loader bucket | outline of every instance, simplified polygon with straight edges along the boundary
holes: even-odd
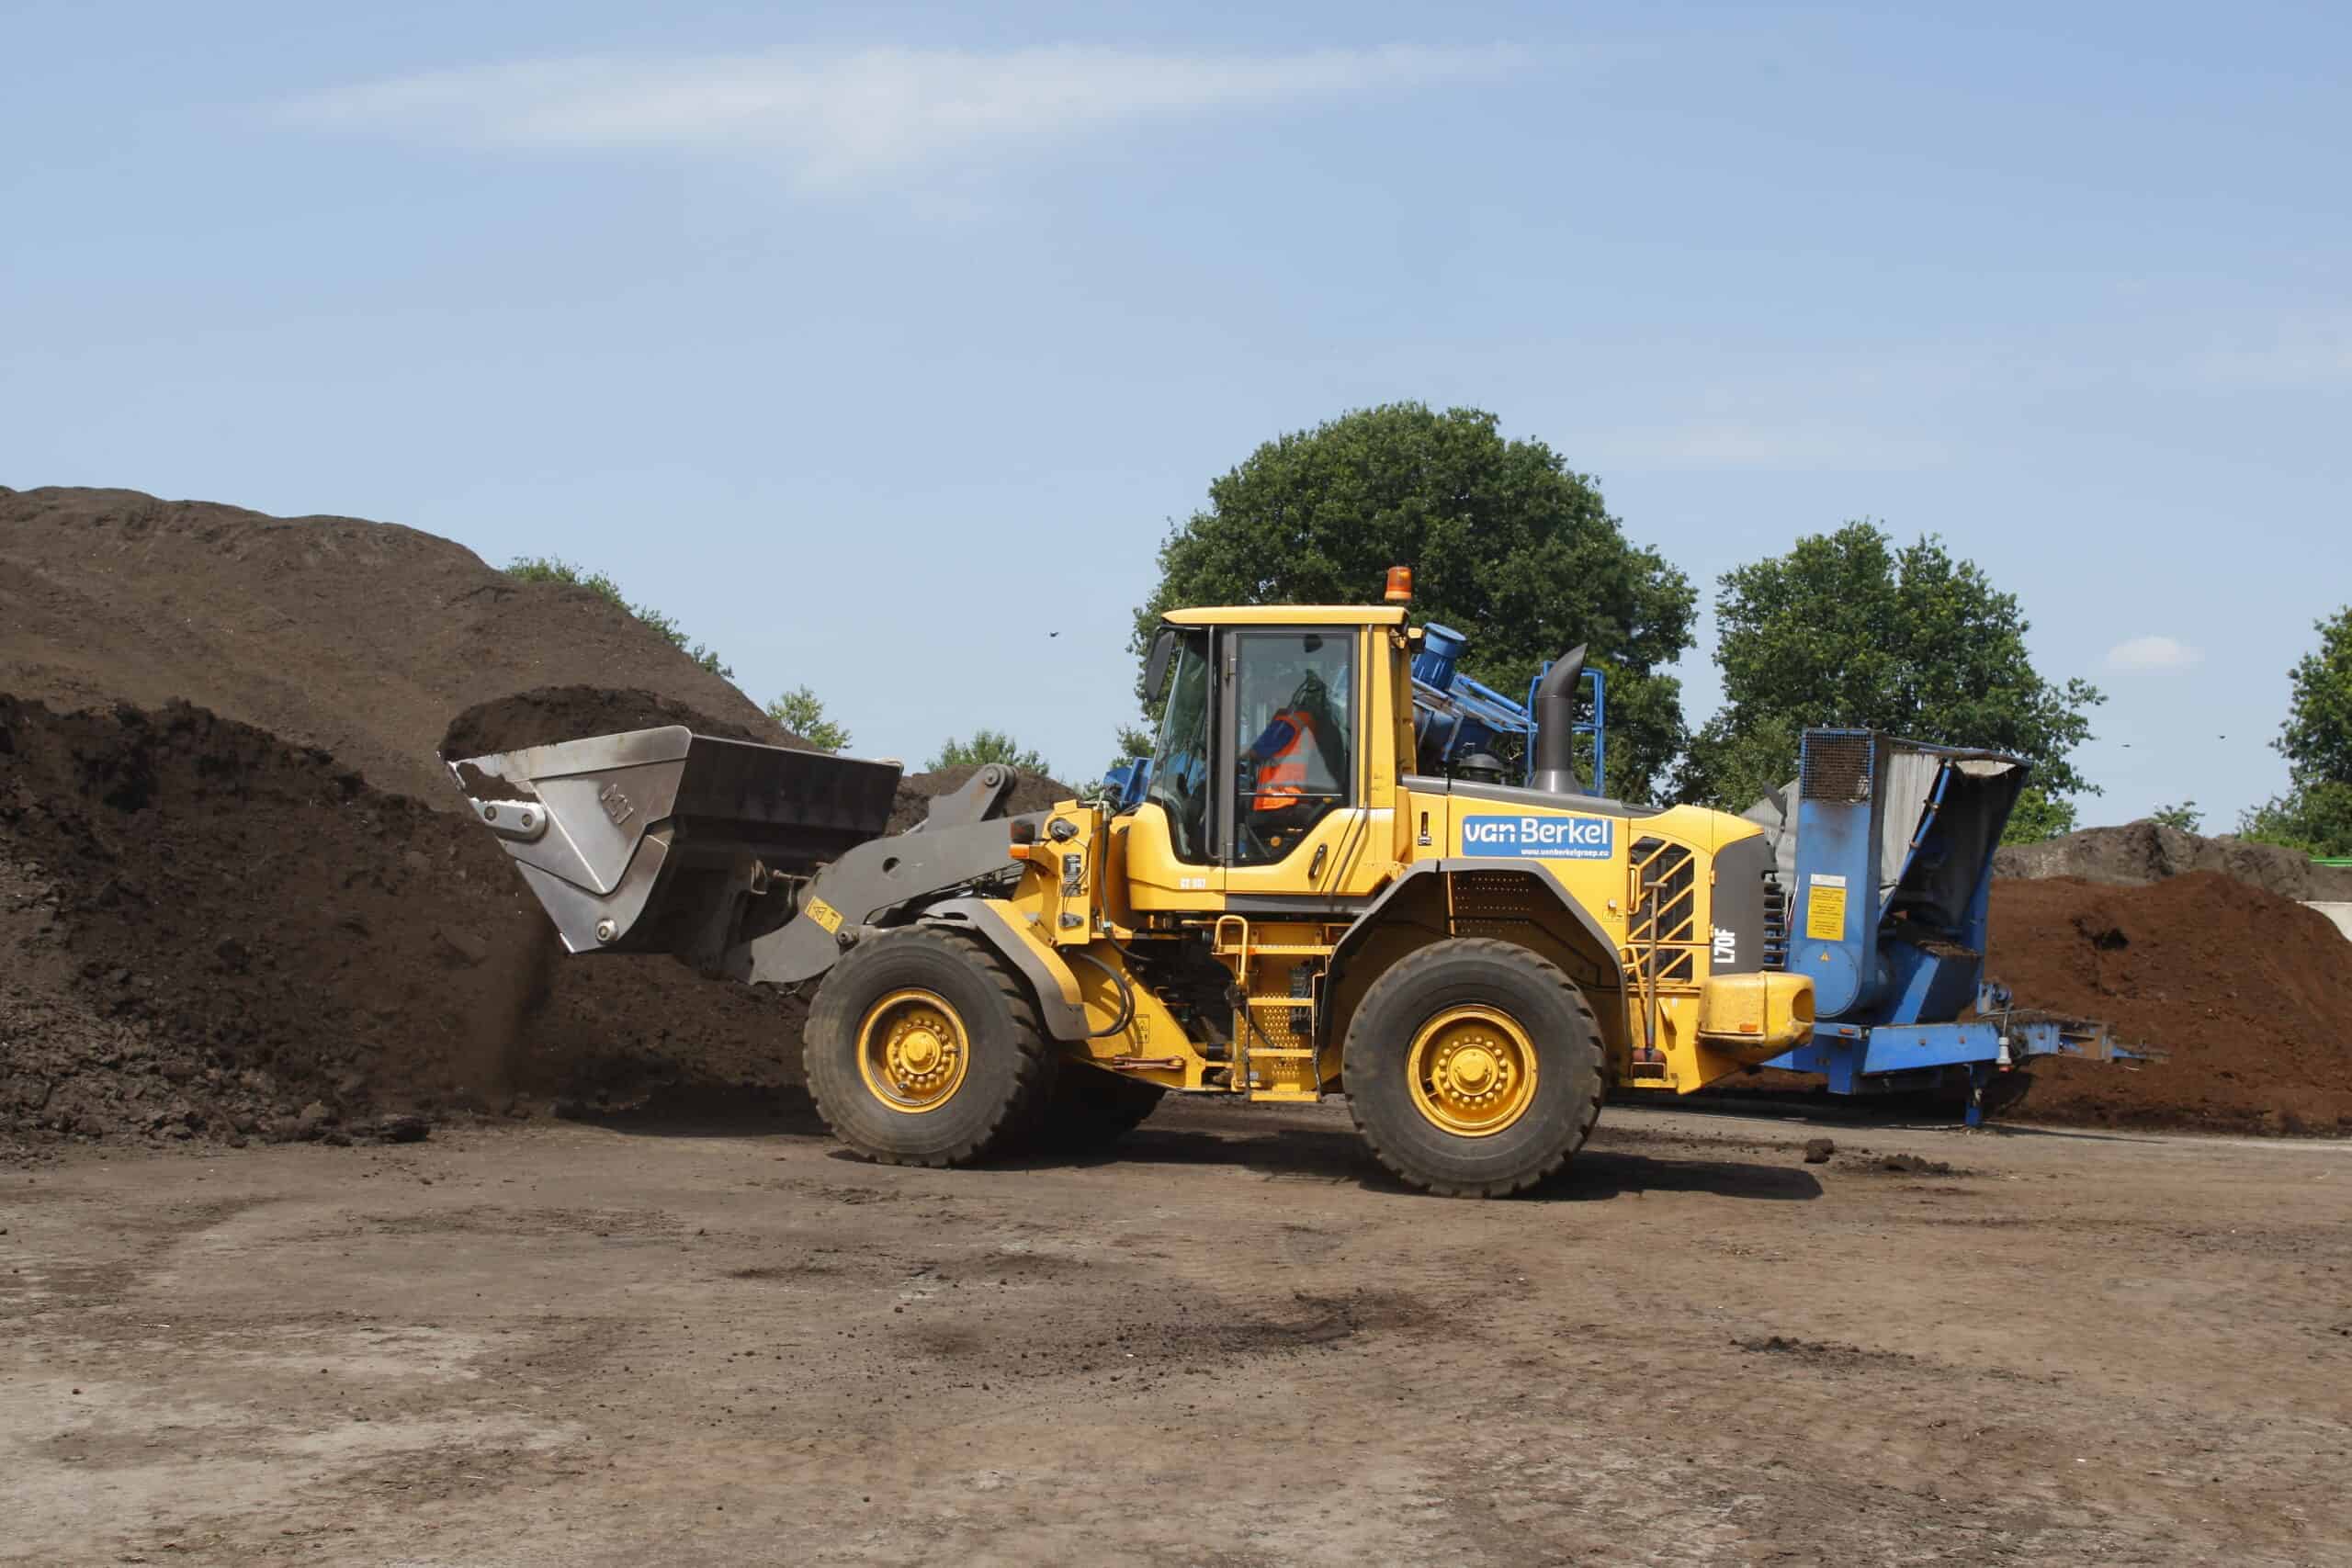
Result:
[[[571,952],[710,953],[741,935],[729,923],[745,897],[770,874],[800,875],[885,830],[893,804],[899,766],[700,735],[673,725],[447,761],[476,818],[496,833]]]

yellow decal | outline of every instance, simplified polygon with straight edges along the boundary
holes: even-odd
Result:
[[[829,933],[836,933],[842,921],[841,913],[820,898],[812,897],[804,912],[809,919]]]
[[[1808,940],[1835,942],[1842,940],[1845,933],[1847,901],[1846,881],[1842,875],[1816,874],[1809,878],[1805,934]]]

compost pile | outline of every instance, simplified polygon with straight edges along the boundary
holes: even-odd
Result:
[[[2018,1005],[2110,1022],[2119,1040],[2161,1047],[2169,1058],[2147,1066],[2038,1059],[2029,1091],[2010,1114],[2026,1119],[2097,1124],[2184,1126],[2290,1133],[2352,1133],[2352,946],[2324,915],[2219,871],[2198,871],[2138,886],[2107,886],[2072,880],[1999,879],[1993,886],[1988,974],[2010,987]]]
[[[0,491],[0,1136],[324,1137],[416,1127],[402,1115],[612,1108],[723,1092],[735,1102],[797,1082],[798,1001],[706,981],[667,959],[560,961],[550,929],[494,841],[469,820],[435,750],[454,739],[464,754],[658,723],[793,744],[741,694],[593,592],[505,579],[457,545],[398,526],[339,519],[293,521],[116,491]],[[548,671],[611,680],[610,685],[546,685]]]
[[[709,984],[668,960],[561,962],[548,924],[490,837],[461,818],[372,787],[332,757],[183,704],[55,714],[40,705],[0,697],[0,752],[10,765],[0,801],[0,936],[15,961],[0,988],[0,1129],[90,1135],[343,1136],[380,1128],[387,1114],[544,1111],[562,1100],[618,1106],[703,1086],[772,1088],[796,1081],[799,1004],[771,993]]]
[[[2286,898],[2305,901],[2352,900],[2352,870],[2318,865],[2309,856],[2279,847],[2226,836],[2208,838],[2146,819],[2120,826],[2087,829],[2039,843],[2002,847],[1995,855],[1995,874],[2001,878],[2063,878],[2119,886],[2145,886],[2197,872],[2217,873]]]
[[[0,490],[0,691],[64,709],[130,702],[152,710],[182,699],[300,746],[321,747],[375,786],[454,807],[455,795],[434,754],[454,713],[544,687],[646,692],[704,717],[712,728],[783,743],[786,735],[730,683],[684,656],[650,627],[586,588],[521,581],[492,568],[458,544],[403,526],[342,517],[278,518],[224,505],[161,500],[127,490]]]

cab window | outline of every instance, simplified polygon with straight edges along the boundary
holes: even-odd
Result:
[[[1172,852],[1180,861],[1204,864],[1212,859],[1208,818],[1211,680],[1206,634],[1185,636],[1177,652],[1145,800],[1161,805],[1169,820]]]
[[[1236,637],[1232,741],[1236,766],[1233,863],[1261,865],[1283,859],[1323,817],[1351,803],[1353,795],[1352,718],[1354,638],[1345,633],[1326,632],[1243,632]]]

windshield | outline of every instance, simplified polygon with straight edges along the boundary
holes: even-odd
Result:
[[[1209,698],[1211,690],[1206,633],[1185,636],[1179,648],[1145,800],[1163,806],[1170,822],[1172,850],[1180,860],[1198,863],[1208,861]]]

